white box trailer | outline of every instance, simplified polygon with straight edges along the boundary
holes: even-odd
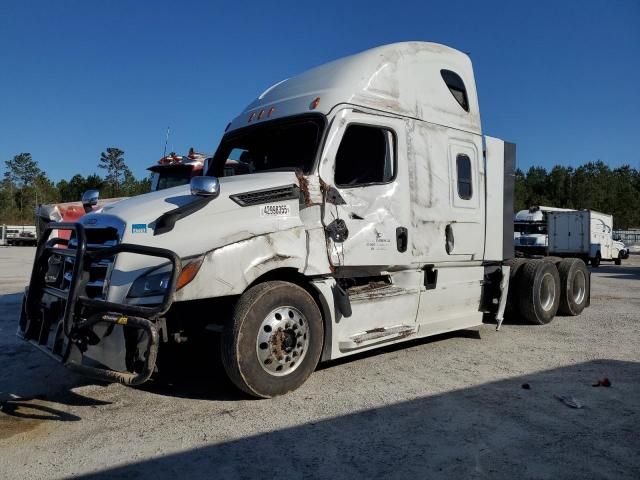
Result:
[[[576,211],[571,209],[543,206],[533,206],[528,209],[517,212],[514,217],[514,246],[516,251],[521,253],[525,256],[543,255],[547,255],[548,240],[547,229],[547,213],[554,211]]]
[[[326,64],[270,86],[230,122],[205,175],[193,178],[190,186],[179,186],[123,200],[70,224],[51,224],[48,230],[72,230],[67,248],[58,248],[59,238],[40,243],[20,320],[20,335],[50,352],[70,368],[100,378],[136,385],[147,380],[155,370],[157,353],[173,342],[186,344],[208,332],[218,332],[224,368],[234,385],[257,398],[280,395],[299,387],[321,362],[396,343],[502,320],[505,307],[535,323],[549,323],[558,312],[577,316],[589,303],[589,274],[581,259],[550,261],[513,259],[513,206],[515,145],[483,134],[471,60],[463,53],[441,44],[408,42],[379,47]],[[246,174],[226,176],[224,166],[230,157],[246,163]]]
[[[569,256],[582,258],[594,266],[598,266],[601,260],[615,261],[618,265],[621,259],[618,244],[612,237],[613,219],[611,215],[589,210],[558,212],[548,212],[547,218],[549,241],[548,254],[563,257]]]

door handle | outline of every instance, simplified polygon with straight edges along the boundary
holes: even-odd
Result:
[[[453,230],[451,224],[448,224],[445,229],[445,246],[447,254],[451,254],[453,252],[454,248],[454,237]]]
[[[408,240],[408,233],[407,228],[403,227],[396,227],[396,234],[397,250],[400,252],[404,252],[407,250]]]

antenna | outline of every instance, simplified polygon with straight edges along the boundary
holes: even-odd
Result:
[[[167,127],[164,150],[163,154],[163,158],[166,156],[167,146],[170,133],[170,126],[167,126]]]

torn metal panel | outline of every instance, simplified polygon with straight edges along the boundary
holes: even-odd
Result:
[[[414,325],[399,325],[391,327],[377,328],[353,335],[347,339],[340,341],[339,346],[340,350],[347,351],[361,348],[366,346],[370,346],[391,340],[400,340],[417,333],[417,327]]]
[[[194,280],[183,289],[176,293],[176,301],[218,297],[229,295],[239,295],[256,279],[272,270],[283,268],[292,268],[300,272],[304,271],[307,263],[307,235],[304,228],[298,227],[293,229],[260,235],[215,249],[206,255],[200,270]]]
[[[324,229],[321,225],[315,228],[309,228],[306,230],[307,240],[307,250],[308,254],[307,259],[303,273],[310,276],[322,275],[330,273],[331,266],[330,265],[327,254],[325,233]]]
[[[347,291],[348,292],[350,301],[354,302],[363,301],[368,301],[374,299],[409,294],[415,294],[417,290],[410,291],[397,286],[387,284],[383,282],[374,282],[366,285],[349,288]]]

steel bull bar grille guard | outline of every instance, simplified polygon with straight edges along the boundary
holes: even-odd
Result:
[[[127,385],[138,385],[149,379],[155,368],[159,341],[159,331],[156,321],[169,310],[172,303],[177,280],[181,271],[181,259],[171,250],[123,243],[113,246],[95,249],[88,245],[84,227],[78,223],[51,223],[42,231],[37,248],[29,288],[25,291],[18,335],[61,362],[70,369],[85,375],[107,381],[114,381]],[[172,266],[168,287],[160,305],[146,306],[119,304],[86,296],[86,288],[90,278],[89,269],[92,263],[124,252],[157,257],[166,258]],[[147,334],[144,362],[137,364],[134,372],[125,372],[82,364],[82,359],[88,345],[94,345],[102,341],[91,328],[100,323],[110,324],[110,329],[119,324],[125,329],[138,329]],[[48,285],[45,276],[49,273],[49,262],[50,258],[62,259],[73,258],[73,265],[71,278],[68,288],[56,288]],[[49,237],[53,230],[71,230],[75,233],[76,247],[71,247],[67,239]],[[130,354],[128,343],[125,356]],[[49,337],[54,334],[53,343]],[[66,249],[57,246],[66,245]]]

